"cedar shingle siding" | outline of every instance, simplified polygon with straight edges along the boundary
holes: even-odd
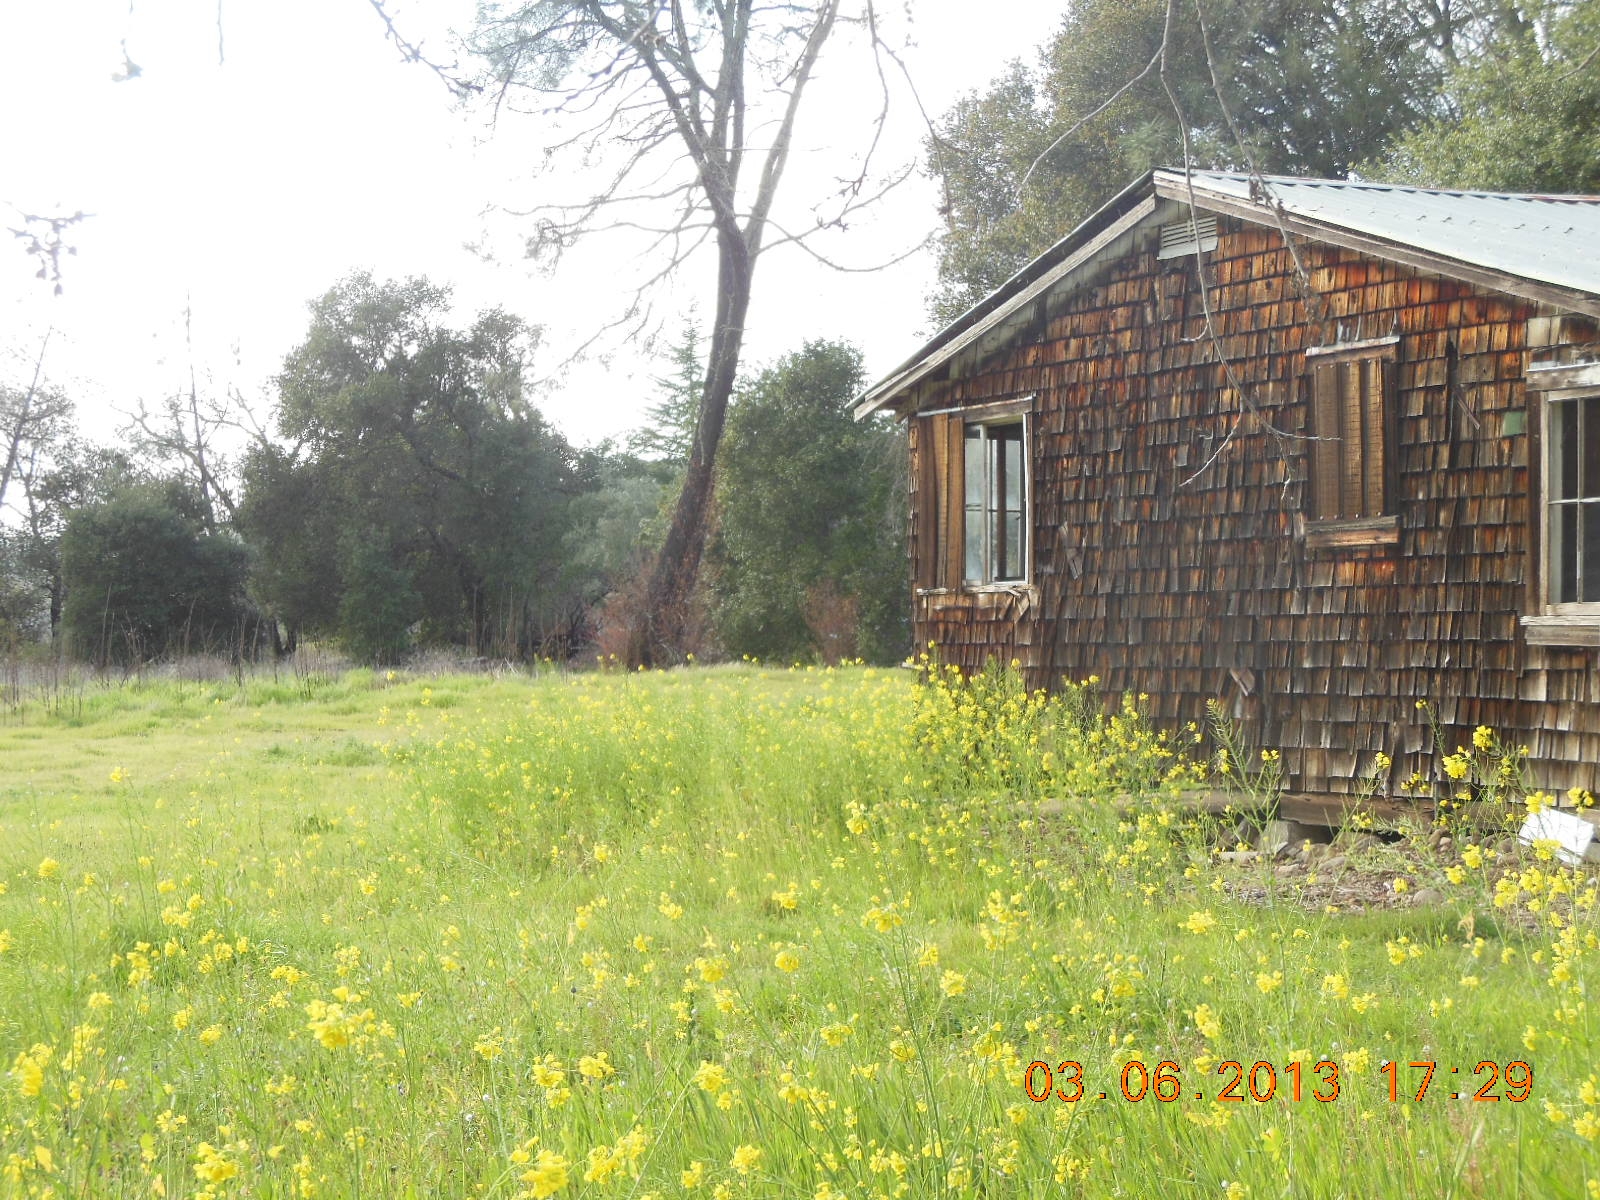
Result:
[[[1547,786],[1600,788],[1600,686],[1594,649],[1527,645],[1517,619],[1532,608],[1529,569],[1539,484],[1528,463],[1537,423],[1524,391],[1524,332],[1535,303],[1324,244],[1296,241],[1324,320],[1312,319],[1279,231],[1224,216],[1207,263],[1220,347],[1255,411],[1242,416],[1237,386],[1206,333],[1193,257],[1158,261],[1155,244],[1120,257],[958,378],[927,391],[917,407],[949,409],[1029,396],[1034,511],[1033,592],[926,592],[958,584],[959,546],[934,549],[950,524],[929,505],[960,434],[961,415],[911,416],[914,619],[918,645],[936,642],[945,659],[976,669],[989,657],[1020,660],[1032,685],[1098,674],[1107,693],[1146,692],[1153,719],[1172,728],[1202,717],[1207,699],[1222,697],[1261,746],[1280,748],[1295,791],[1349,793],[1380,749],[1395,757],[1395,784],[1432,756],[1416,699],[1433,703],[1456,745],[1480,722],[1531,748],[1536,773]],[[1343,339],[1399,339],[1386,354],[1323,363],[1305,351]],[[1339,541],[1319,536],[1326,521],[1386,517],[1390,526]],[[1320,411],[1343,423],[1340,441],[1314,441],[1313,392],[1329,389]]]

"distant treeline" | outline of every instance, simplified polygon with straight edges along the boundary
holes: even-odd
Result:
[[[134,416],[117,447],[89,444],[75,427],[70,396],[44,385],[0,390],[0,451],[10,463],[0,483],[0,648],[43,647],[103,666],[203,652],[248,657],[287,652],[306,639],[338,644],[359,661],[394,661],[414,649],[449,646],[469,655],[516,659],[617,654],[687,455],[701,379],[700,338],[687,330],[655,388],[644,425],[622,445],[575,448],[531,404],[526,375],[538,332],[499,310],[482,313],[464,330],[449,325],[449,292],[424,280],[381,282],[360,273],[313,302],[307,337],[284,361],[272,414],[258,424],[235,398],[206,397],[191,387]],[[855,423],[847,406],[863,385],[860,352],[842,343],[811,342],[751,377],[739,390],[722,451],[716,519],[695,615],[700,656],[897,659],[908,650],[901,432],[887,425]]]

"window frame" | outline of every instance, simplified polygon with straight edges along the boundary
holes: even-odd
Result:
[[[1027,586],[1031,578],[1032,538],[1031,519],[1032,514],[1028,416],[1024,413],[1013,416],[963,422],[964,463],[962,505],[962,551],[961,588],[965,590]],[[997,574],[995,560],[1004,556],[1006,509],[1000,490],[1004,485],[1004,451],[992,453],[990,447],[1016,441],[1022,476],[1017,524],[1022,546],[1020,575],[1003,577]],[[980,535],[984,568],[979,577],[968,577],[970,522],[973,514],[971,460],[965,456],[976,443],[982,458],[978,508],[983,528]],[[1020,430],[1018,438],[992,438],[990,430]]]
[[[1600,389],[1571,389],[1544,393],[1540,402],[1540,477],[1538,523],[1538,568],[1540,611],[1546,616],[1600,625],[1600,601],[1559,601],[1555,599],[1556,577],[1553,560],[1553,509],[1557,504],[1578,506],[1580,524],[1582,520],[1582,506],[1587,503],[1600,510],[1600,495],[1587,498],[1580,495],[1565,500],[1552,496],[1555,457],[1559,450],[1553,431],[1556,405],[1571,405],[1580,421],[1580,439],[1587,423],[1583,415],[1584,400],[1600,400]],[[1581,589],[1583,561],[1580,534],[1574,582]],[[1581,443],[1573,457],[1581,479],[1584,458]],[[1600,439],[1600,429],[1593,435]]]
[[[1035,395],[1017,399],[926,411],[915,415],[924,422],[918,440],[919,474],[917,574],[915,593],[920,596],[998,593],[1014,593],[1034,587],[1035,514],[1033,444],[1035,430],[1032,411]],[[1023,572],[1020,578],[974,580],[966,577],[967,478],[965,469],[969,428],[1021,427],[1021,460],[1023,472],[1019,529],[1023,540]],[[993,444],[985,437],[978,438],[979,445]],[[988,545],[987,555],[992,561],[993,545]]]
[[[1527,460],[1530,475],[1537,475],[1537,487],[1531,487],[1528,535],[1529,559],[1526,610],[1519,622],[1529,646],[1581,647],[1600,648],[1600,603],[1552,602],[1548,523],[1550,479],[1549,461],[1554,449],[1549,431],[1550,404],[1600,396],[1600,361],[1557,361],[1530,363],[1524,374],[1524,393],[1530,442]]]
[[[1308,348],[1305,352],[1309,433],[1308,474],[1305,498],[1307,543],[1314,547],[1356,547],[1399,543],[1397,448],[1398,335]],[[1362,438],[1355,451],[1361,462],[1352,470],[1345,421],[1350,415],[1348,387],[1339,387],[1341,368],[1373,372],[1358,387],[1356,403]],[[1363,494],[1359,505],[1348,504],[1345,493],[1354,485]],[[1331,472],[1334,515],[1327,515]],[[1369,389],[1377,387],[1375,424]],[[1337,422],[1337,433],[1328,432],[1330,422]]]

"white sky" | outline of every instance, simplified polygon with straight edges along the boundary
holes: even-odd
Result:
[[[418,274],[454,287],[461,325],[479,308],[496,303],[549,331],[534,372],[554,372],[564,353],[622,307],[617,283],[631,267],[626,244],[588,246],[549,277],[520,259],[521,223],[499,211],[572,196],[571,181],[532,174],[544,130],[535,118],[503,119],[495,129],[457,107],[428,70],[401,62],[366,0],[221,0],[222,63],[218,61],[218,0],[18,0],[0,9],[0,227],[17,226],[19,212],[93,214],[69,235],[78,253],[63,264],[65,294],[54,297],[16,241],[0,234],[0,378],[25,374],[46,328],[55,327],[45,373],[76,395],[85,432],[109,441],[124,409],[186,387],[190,362],[182,331],[186,299],[193,307],[195,356],[204,389],[237,388],[266,412],[278,364],[306,330],[306,303],[357,267],[395,278]],[[745,363],[767,362],[811,337],[846,337],[864,347],[869,372],[885,372],[917,347],[933,268],[930,253],[876,275],[834,273],[793,248],[781,248],[760,262]],[[1062,16],[1063,0],[1010,0],[981,7],[966,0],[907,0],[913,43],[904,57],[931,114],[940,115],[957,95],[988,83],[1012,57],[1031,59]],[[842,46],[825,55],[783,191],[792,206],[846,174],[871,110],[859,59]],[[591,442],[632,428],[665,364],[613,343],[610,354],[567,370],[538,401],[547,416],[574,441]],[[937,222],[932,186],[919,177],[877,215],[831,237],[828,254],[855,265],[881,261],[915,243]],[[395,0],[390,11],[404,32],[450,61],[446,30],[470,26],[473,0]],[[712,310],[704,273],[691,272],[662,296],[657,311]],[[918,153],[921,129],[902,93],[885,161],[908,161]],[[120,83],[125,46],[140,76]],[[465,248],[470,242],[491,249],[492,261]]]

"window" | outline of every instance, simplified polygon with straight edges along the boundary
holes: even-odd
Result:
[[[1527,609],[1520,622],[1529,645],[1600,647],[1600,361],[1533,363],[1524,376],[1539,447],[1531,463],[1542,483],[1534,504],[1529,543],[1537,548],[1530,577]]]
[[[918,489],[917,532],[918,586],[925,590],[949,591],[1026,583],[1030,577],[1031,489],[1026,411],[1032,401],[1024,400],[923,415],[917,422]]]
[[[1548,401],[1545,414],[1546,473],[1545,506],[1547,602],[1552,606],[1600,604],[1600,395]]]
[[[1395,348],[1398,342],[1392,338],[1313,349],[1307,352],[1311,381],[1311,463],[1310,520],[1376,534],[1396,529],[1392,513],[1391,461]]]
[[[965,425],[964,582],[977,584],[1025,580],[1027,572],[1026,471],[1024,451],[1023,423],[1020,419],[1010,424],[969,424]]]

